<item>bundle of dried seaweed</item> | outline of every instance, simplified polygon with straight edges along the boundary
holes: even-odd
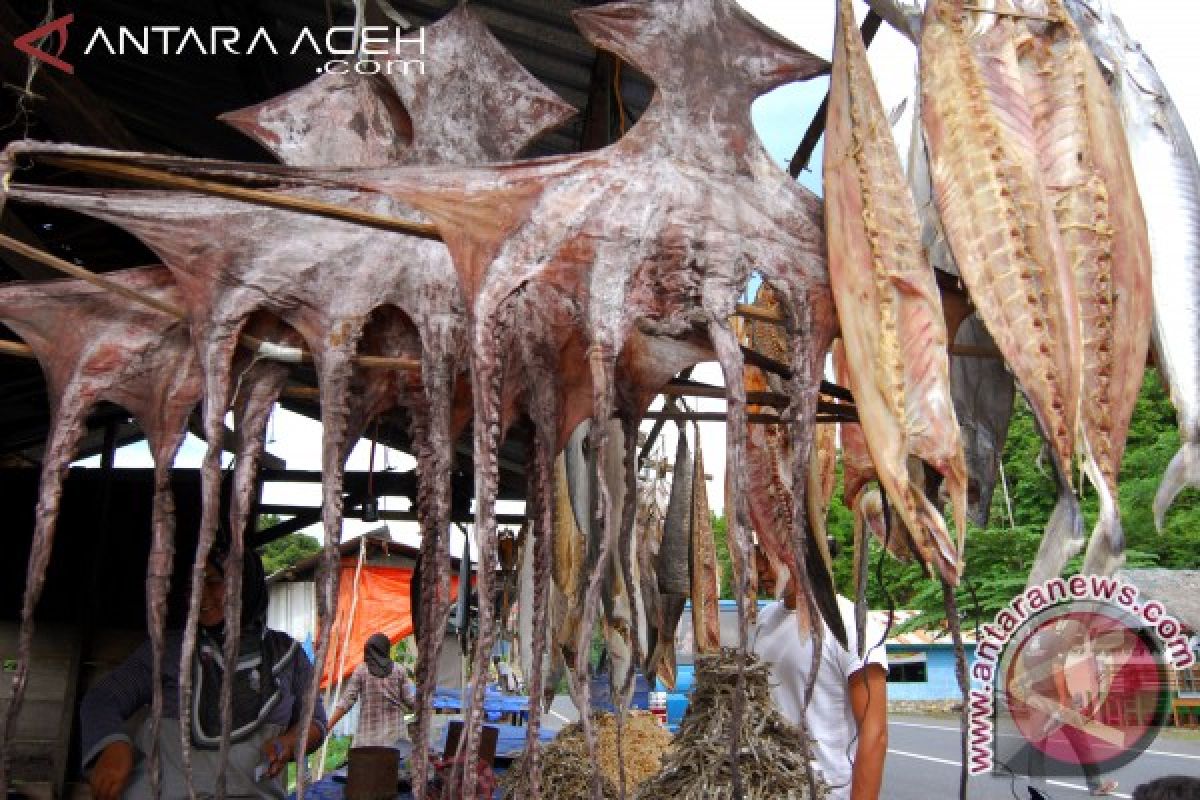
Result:
[[[542,796],[547,800],[571,800],[586,796],[590,782],[591,767],[581,723],[575,722],[563,728],[553,742],[542,753]],[[672,741],[671,734],[660,725],[652,713],[635,711],[628,714],[624,720],[623,743],[624,766],[627,791],[632,792],[662,769],[663,757]],[[620,761],[618,757],[616,717],[612,714],[598,713],[592,717],[597,739],[597,757],[603,781],[603,794],[606,799],[619,797]],[[525,798],[529,790],[529,772],[523,755],[501,780],[507,798]]]
[[[724,800],[734,796],[729,754],[733,705],[737,685],[738,657],[735,650],[723,649],[721,654],[697,658],[695,687],[691,702],[661,772],[640,787],[634,800],[657,800],[668,797],[680,800]],[[745,705],[741,720],[739,767],[744,800],[820,800],[827,796],[827,788],[818,778],[810,790],[806,767],[810,751],[800,730],[787,721],[772,704],[768,684],[769,666],[747,654],[745,665]]]

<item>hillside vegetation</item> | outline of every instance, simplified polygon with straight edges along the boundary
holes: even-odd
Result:
[[[968,626],[989,619],[1022,589],[1056,497],[1048,459],[1038,459],[1042,444],[1026,402],[1019,394],[1003,458],[1012,520],[1001,484],[994,493],[988,528],[970,527],[967,534],[966,567],[957,595],[960,610],[966,614]],[[1178,447],[1179,437],[1173,409],[1154,369],[1147,371],[1131,426],[1120,478],[1119,499],[1127,541],[1126,567],[1200,568],[1200,492],[1192,489],[1181,494],[1170,512],[1162,535],[1153,528],[1152,502],[1162,474]],[[880,548],[873,542],[867,595],[872,609],[905,608],[925,611],[913,625],[931,624],[944,618],[941,586],[915,565],[900,564],[889,556],[880,557]],[[829,514],[829,532],[841,542],[842,552],[834,567],[840,592],[851,597],[852,516],[842,503],[840,480]],[[718,557],[722,557],[723,596],[731,597],[731,571],[724,539],[725,519],[717,518],[713,528],[718,534]],[[1086,482],[1082,502],[1089,534],[1096,517],[1097,497]],[[1077,571],[1083,558],[1079,555],[1068,564],[1067,574]]]

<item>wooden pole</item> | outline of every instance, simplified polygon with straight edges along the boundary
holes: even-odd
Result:
[[[101,175],[159,187],[179,189],[338,220],[441,242],[442,237],[436,226],[358,210],[320,201],[275,192],[232,185],[216,181],[186,177],[162,170],[117,163],[101,159],[66,156],[39,156],[34,153],[34,158],[56,166],[96,175]]]
[[[659,420],[721,422],[727,421],[727,414],[723,412],[675,412],[656,411],[644,413],[643,419],[652,420]],[[840,411],[819,410],[817,416],[817,422],[858,422],[857,415],[842,412],[838,406],[831,404]],[[751,424],[778,424],[783,425],[792,424],[793,421],[773,414],[750,414],[746,416]]]
[[[790,162],[788,169],[790,175],[795,178],[807,167],[816,146],[824,132],[829,97],[827,93],[815,115]],[[872,9],[866,16],[860,30],[863,39],[864,47],[869,47],[882,22],[882,18]]]

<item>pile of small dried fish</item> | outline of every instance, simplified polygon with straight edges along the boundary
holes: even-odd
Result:
[[[681,800],[717,800],[734,797],[728,747],[737,682],[738,655],[728,647],[719,654],[697,659],[695,688],[687,711],[661,772],[640,787],[635,800],[674,798]],[[768,682],[769,666],[748,654],[745,659],[745,707],[741,719],[739,769],[744,800],[816,800],[827,796],[827,787],[817,778],[810,787],[808,773],[809,746],[802,732],[781,715],[771,701]]]
[[[582,725],[578,721],[563,728],[555,739],[541,754],[542,770],[541,785],[544,800],[571,800],[585,796],[590,790],[591,767]],[[653,715],[647,712],[633,712],[624,717],[623,752],[626,787],[630,793],[661,770],[663,756],[672,742],[671,734],[662,727]],[[621,778],[617,744],[616,716],[601,712],[592,718],[597,738],[596,754],[602,777],[602,797],[616,799]],[[506,798],[523,798],[529,795],[530,770],[526,768],[526,756],[522,756],[505,775],[501,782]]]

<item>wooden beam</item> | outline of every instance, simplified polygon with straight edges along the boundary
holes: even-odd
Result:
[[[827,93],[802,139],[789,165],[788,172],[794,179],[807,167],[814,150],[824,131],[829,98]],[[867,15],[860,30],[865,47],[869,47],[883,20],[873,9]]]
[[[695,412],[657,411],[646,413],[642,418],[657,420],[724,422],[728,420],[727,412]],[[826,421],[834,421],[857,422],[857,414],[849,412],[845,407],[837,404],[819,403],[817,416]],[[793,421],[774,414],[763,414],[749,413],[746,418],[750,424],[792,424]]]
[[[321,522],[321,508],[312,509],[306,509],[292,517],[268,528],[247,534],[247,546],[258,548],[317,523]],[[260,505],[257,513],[262,514],[262,509]]]
[[[42,243],[38,236],[21,221],[10,203],[0,210],[0,233],[30,245],[41,247]],[[9,253],[3,260],[24,280],[46,280],[58,277],[57,272],[34,260],[15,253]]]
[[[786,321],[784,315],[779,312],[760,308],[752,305],[740,304],[736,304],[734,316],[738,316],[749,319],[782,326]]]
[[[259,514],[272,514],[280,516],[291,516],[316,513],[317,518],[313,521],[319,521],[320,509],[309,506],[269,505],[263,505],[259,507]],[[388,521],[406,521],[417,522],[418,518],[415,510],[401,511],[388,511],[380,509],[378,513],[378,519]],[[499,525],[522,525],[526,519],[525,515],[517,514],[499,514],[495,516]],[[460,513],[452,516],[451,522],[469,524],[474,522],[474,514]],[[359,515],[349,508],[344,516],[353,519]],[[256,540],[255,546],[259,546]]]
[[[35,358],[32,350],[26,345],[21,343],[4,340],[0,340],[0,354],[30,359]]]
[[[680,381],[676,380],[666,385],[660,393],[671,396],[685,396],[718,399],[727,399],[725,387],[715,386],[689,381]],[[746,400],[748,404],[781,408],[786,408],[790,401],[785,395],[773,392],[746,392]]]

